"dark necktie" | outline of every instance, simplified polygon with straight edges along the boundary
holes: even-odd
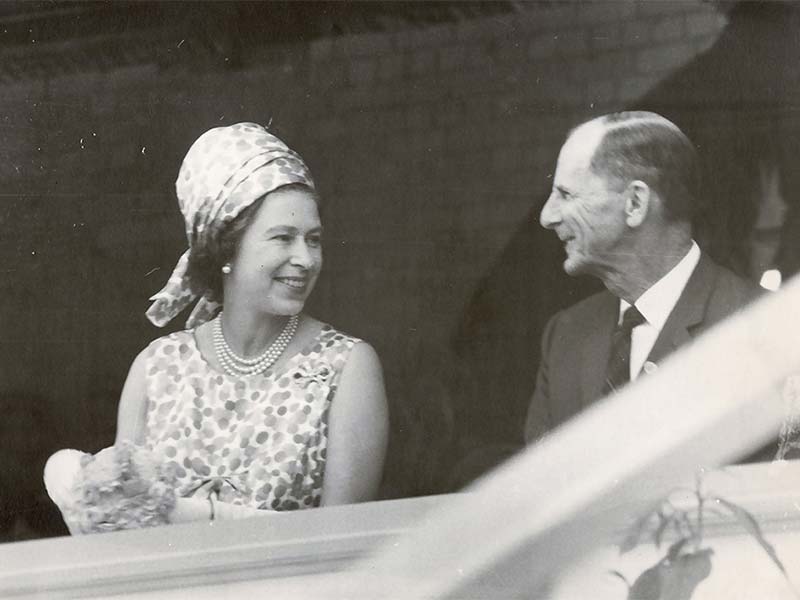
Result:
[[[617,325],[612,336],[611,352],[606,372],[606,378],[603,390],[603,396],[618,390],[630,381],[631,332],[634,328],[646,322],[646,320],[635,306],[630,306],[623,315],[622,323]]]

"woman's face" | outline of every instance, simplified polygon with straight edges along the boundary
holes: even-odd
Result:
[[[314,287],[322,265],[321,224],[317,205],[311,193],[304,189],[289,188],[274,190],[265,197],[241,239],[229,275],[224,277],[225,306],[244,306],[278,315],[293,315],[301,312],[306,300]]]

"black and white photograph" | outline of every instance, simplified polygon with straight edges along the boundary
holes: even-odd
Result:
[[[773,0],[0,0],[0,581],[0,597],[145,599],[298,598],[342,600],[788,600],[800,598],[800,346],[800,116],[800,1]]]

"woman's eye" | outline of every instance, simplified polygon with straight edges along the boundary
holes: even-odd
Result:
[[[309,236],[307,239],[307,243],[312,246],[317,247],[321,246],[322,242],[322,237],[317,235],[318,236]]]
[[[278,234],[280,235],[273,236],[273,239],[283,242],[291,242],[293,238],[291,235],[287,234]]]

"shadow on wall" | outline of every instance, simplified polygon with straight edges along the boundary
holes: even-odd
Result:
[[[416,347],[415,359],[385,365],[387,392],[390,404],[391,431],[381,492],[382,498],[397,498],[442,493],[450,490],[445,474],[449,470],[454,454],[454,416],[453,409],[456,399],[451,396],[457,376],[444,354],[431,349],[422,339],[409,340],[409,344]],[[439,376],[423,377],[422,373],[435,373]]]
[[[7,392],[0,399],[0,439],[3,443],[0,447],[0,542],[8,542],[62,535],[67,533],[59,512],[46,493],[42,478],[44,465],[48,457],[55,451],[58,437],[52,420],[47,417],[46,400],[42,397],[24,393]]]
[[[757,279],[760,274],[753,259],[756,224],[764,195],[759,183],[765,164],[779,174],[782,195],[790,207],[782,232],[777,232],[772,261],[786,277],[800,270],[800,205],[800,174],[793,162],[800,153],[800,119],[790,110],[800,98],[800,78],[796,67],[800,54],[800,6],[790,3],[740,3],[729,6],[729,24],[712,47],[656,87],[630,109],[655,110],[677,123],[698,146],[703,169],[702,205],[696,226],[696,236],[701,246],[718,261],[743,274]],[[459,483],[466,483],[521,447],[525,413],[535,382],[541,333],[549,316],[600,288],[598,283],[585,279],[569,279],[562,271],[563,252],[554,235],[537,224],[538,211],[522,224],[504,251],[476,288],[451,343],[461,371],[475,375],[472,385],[452,391],[456,416]]]
[[[563,250],[556,236],[538,225],[538,212],[545,199],[541,198],[540,205],[520,227],[473,295],[453,340],[453,347],[459,371],[471,374],[470,386],[462,386],[456,392],[458,450],[462,462],[453,469],[459,473],[457,480],[462,486],[498,463],[523,446],[523,428],[528,402],[533,391],[540,352],[540,337],[550,315],[599,289],[599,284],[593,279],[568,277],[562,270]]]
[[[713,46],[653,89],[637,104],[637,108],[659,112],[679,125],[698,147],[703,170],[702,205],[695,227],[699,242],[719,262],[746,276],[758,279],[764,266],[778,266],[786,277],[800,270],[800,255],[796,232],[800,226],[799,206],[800,176],[795,163],[800,147],[800,119],[793,108],[800,98],[800,78],[796,64],[800,56],[800,4],[774,2],[762,3],[740,2],[729,7],[728,24]],[[781,195],[788,208],[782,231],[775,231],[773,251],[766,265],[754,262],[754,245],[765,231],[756,231],[756,226],[770,209],[763,180],[765,170],[777,173]]]

